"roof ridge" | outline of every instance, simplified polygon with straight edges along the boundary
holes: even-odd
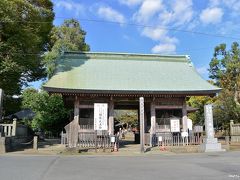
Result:
[[[92,55],[96,54],[97,56],[97,54],[102,55],[118,55],[135,56],[140,56],[157,57],[172,57],[177,58],[175,57],[183,58],[187,58],[190,56],[188,55],[177,55],[171,54],[173,55],[163,54],[151,54],[141,53],[137,53],[121,52],[104,52],[88,51],[66,51],[62,54],[64,55],[71,54],[87,54]]]

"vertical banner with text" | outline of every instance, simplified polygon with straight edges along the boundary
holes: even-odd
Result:
[[[108,104],[106,103],[94,103],[94,130],[108,130],[108,124],[107,126],[108,116]]]

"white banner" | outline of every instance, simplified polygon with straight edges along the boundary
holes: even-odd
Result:
[[[108,123],[108,104],[106,103],[94,103],[94,130],[108,130],[107,121]]]
[[[193,130],[192,125],[193,124],[191,119],[187,119],[187,126],[190,131],[192,131]]]
[[[174,119],[170,119],[171,131],[172,132],[180,132],[180,120],[175,118]]]

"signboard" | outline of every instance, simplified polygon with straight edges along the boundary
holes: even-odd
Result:
[[[188,130],[192,131],[192,124],[193,124],[191,119],[187,119],[187,126]]]
[[[181,136],[184,137],[188,137],[188,132],[181,132]]]
[[[94,130],[108,130],[107,122],[108,118],[108,104],[106,103],[94,103]]]
[[[194,126],[194,132],[197,133],[202,133],[203,131],[203,126]]]
[[[159,142],[162,142],[162,136],[159,136],[158,139]]]
[[[172,132],[180,132],[180,123],[179,119],[173,118],[175,119],[170,119],[171,131]]]

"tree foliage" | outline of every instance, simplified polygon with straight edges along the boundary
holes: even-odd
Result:
[[[189,113],[188,115],[189,117],[193,122],[193,124],[204,125],[204,105],[208,104],[212,104],[215,100],[216,99],[206,96],[192,96],[187,102],[189,106],[199,109],[197,111],[193,113]]]
[[[58,26],[54,27],[51,32],[51,51],[47,52],[44,58],[47,67],[47,71],[49,78],[53,75],[56,65],[56,61],[59,56],[65,51],[89,51],[90,49],[89,45],[85,43],[85,38],[86,32],[81,28],[80,24],[77,20],[71,19],[69,20],[65,20],[63,24],[62,25],[58,27]]]
[[[62,131],[62,127],[67,124],[67,118],[68,112],[66,108],[64,107],[64,103],[61,95],[55,95],[57,94],[50,95],[46,92],[44,91],[38,92],[36,89],[30,88],[23,90],[22,99],[22,107],[31,109],[36,114],[33,120],[31,126],[32,124],[33,129],[41,129],[47,131],[54,132],[54,133]]]
[[[0,86],[4,91],[6,95],[19,94],[19,93],[23,85],[25,85],[29,82],[39,80],[45,76],[45,72],[42,60],[42,53],[48,49],[49,45],[49,33],[52,28],[52,24],[54,16],[53,11],[53,3],[49,0],[1,0],[0,3]]]
[[[116,119],[122,123],[127,123],[125,124],[129,125],[133,127],[136,127],[138,124],[138,112],[133,110],[119,110],[115,113]]]
[[[215,119],[219,122],[221,126],[226,126],[229,122],[232,119],[239,122],[240,120],[240,105],[239,101],[240,81],[240,49],[238,43],[234,42],[232,45],[230,50],[227,50],[226,44],[221,44],[215,48],[214,54],[212,59],[210,63],[210,68],[209,70],[210,74],[210,78],[214,79],[215,84],[222,88],[222,90],[217,99],[215,103],[214,114]]]

